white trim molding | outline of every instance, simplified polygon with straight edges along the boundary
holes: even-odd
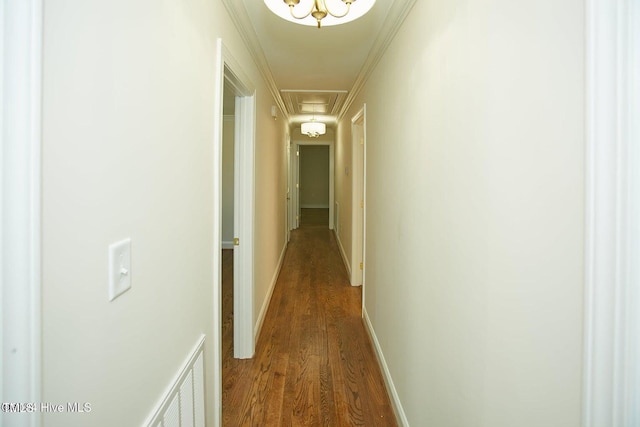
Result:
[[[277,267],[272,277],[268,291],[260,310],[256,323],[254,330],[254,338],[255,342],[257,342],[263,326],[264,322],[272,297],[278,279],[282,268],[286,253],[288,245],[288,241],[285,241],[279,259]]]
[[[585,301],[585,348],[583,402],[583,427],[630,427],[640,425],[640,316],[640,266],[636,260],[640,255],[640,148],[638,115],[640,111],[640,32],[639,6],[636,0],[588,0],[586,15],[586,76],[587,80],[586,119],[586,196]]]
[[[384,357],[381,346],[375,333],[373,326],[366,310],[364,307],[362,313],[365,327],[373,344],[377,360],[383,374],[385,386],[390,397],[397,423],[399,427],[409,427],[409,423],[396,388],[393,382],[390,370]]]
[[[0,152],[1,172],[0,232],[2,241],[0,266],[2,284],[0,290],[1,317],[0,339],[2,346],[0,365],[2,384],[0,395],[2,402],[41,402],[41,183],[42,33],[43,29],[42,0],[5,0],[0,7],[0,48],[2,52],[1,90],[2,114],[0,121],[2,147]],[[0,425],[35,427],[41,424],[40,414],[36,412],[28,414],[0,414]]]
[[[340,251],[343,262],[344,265],[347,272],[348,277],[351,277],[351,267],[349,263],[348,259],[341,240],[337,230],[334,229],[334,234]]]
[[[368,80],[371,74],[381,59],[417,0],[394,0],[387,14],[387,17],[383,26],[379,32],[360,72],[356,78],[354,83],[338,115],[338,122],[342,119],[349,110],[351,106]]]
[[[341,107],[338,116],[338,121],[344,116],[366,82],[375,67],[388,47],[413,6],[417,0],[394,0],[387,13],[387,17],[383,26],[380,30],[367,57],[363,66],[355,80],[354,84]],[[278,106],[288,120],[288,111],[280,93],[265,55],[242,0],[222,0],[232,20],[239,32],[266,82],[273,97]]]
[[[287,110],[281,96],[265,55],[242,0],[221,0],[226,8],[232,21],[239,32],[244,42],[259,70],[275,102],[280,110],[283,114],[285,120],[288,120]]]

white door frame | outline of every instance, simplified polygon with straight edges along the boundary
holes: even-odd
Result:
[[[291,184],[292,182],[291,159],[291,142],[289,133],[287,132],[285,136],[285,141],[287,161],[287,187],[285,213],[286,211],[286,225],[285,242],[289,243],[290,239],[290,232],[293,227],[293,218],[294,218],[292,206],[292,188]]]
[[[221,380],[222,374],[221,347],[221,291],[222,285],[221,268],[222,190],[223,103],[225,80],[232,85],[236,94],[241,96],[236,97],[235,160],[236,168],[234,172],[236,177],[234,185],[237,189],[233,197],[239,199],[234,213],[237,217],[238,226],[234,231],[241,243],[234,251],[234,265],[237,263],[242,266],[237,282],[234,276],[234,357],[248,358],[253,356],[255,348],[253,311],[254,225],[255,210],[254,203],[255,147],[255,87],[220,39],[217,39],[214,114],[213,186],[214,190],[213,204],[213,253],[218,257],[214,265],[213,320],[214,324],[213,355],[216,379],[213,387],[214,419],[217,425],[222,425],[221,410]]]
[[[351,119],[352,143],[352,174],[353,178],[352,199],[352,231],[351,284],[354,286],[364,285],[365,267],[365,252],[366,200],[366,103],[361,110]],[[364,291],[363,293],[363,306],[364,304]],[[359,267],[362,262],[362,269]]]
[[[294,150],[291,154],[292,164],[290,167],[292,171],[291,175],[295,181],[292,184],[294,192],[293,197],[293,217],[292,229],[299,229],[300,221],[300,187],[299,189],[300,179],[299,175],[300,169],[299,154],[300,146],[329,146],[329,229],[334,230],[334,184],[334,172],[335,168],[334,161],[334,140],[329,141],[296,141],[294,144]]]
[[[1,82],[2,114],[0,121],[2,144],[0,155],[1,170],[0,233],[2,241],[0,263],[1,278],[0,305],[3,314],[0,318],[0,340],[2,344],[0,359],[0,372],[3,384],[0,390],[0,402],[41,402],[41,343],[42,339],[41,312],[41,177],[42,147],[41,126],[42,90],[42,0],[4,0],[0,6],[0,48],[2,52]],[[37,411],[32,413],[8,414],[0,413],[0,425],[37,427],[41,424],[41,415]]]
[[[586,78],[586,178],[585,317],[583,401],[583,427],[618,427],[640,425],[640,295],[640,267],[637,260],[640,256],[640,129],[637,118],[640,113],[640,34],[640,4],[635,0],[588,0],[586,4]]]
[[[234,234],[239,243],[234,245],[234,296],[233,300],[234,310],[234,357],[244,359],[253,357],[255,349],[255,344],[253,310],[253,254],[254,196],[254,158],[255,98],[252,90],[247,88],[231,69],[226,68],[225,73],[225,79],[232,84],[237,93],[245,96],[236,96],[235,107],[234,160]]]
[[[291,230],[299,228],[299,222],[298,195],[299,197],[298,184],[299,180],[298,165],[299,152],[296,144],[290,141],[289,146],[290,147],[289,154],[289,168],[290,172],[289,175],[290,197],[291,201],[290,206],[290,219],[289,226]]]

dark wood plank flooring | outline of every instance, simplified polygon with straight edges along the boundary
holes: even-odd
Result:
[[[304,226],[292,232],[292,236],[257,345],[255,357],[249,360],[233,360],[232,308],[232,251],[223,251],[223,392],[222,405],[224,426],[397,426],[372,347],[361,317],[361,288],[350,286],[332,230],[316,226]]]

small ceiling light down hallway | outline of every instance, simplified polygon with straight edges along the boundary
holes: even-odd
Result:
[[[301,128],[302,133],[312,138],[316,138],[326,133],[326,126],[324,123],[316,122],[314,118],[311,122],[302,123]]]
[[[305,122],[301,124],[301,132],[312,138],[316,138],[320,135],[324,135],[326,132],[326,123],[316,122],[315,115],[315,104],[314,107],[314,112],[312,118],[310,122]]]
[[[266,6],[276,15],[286,20],[303,25],[321,27],[321,25],[327,26],[338,25],[350,22],[364,15],[373,7],[375,0],[268,0],[264,0]]]

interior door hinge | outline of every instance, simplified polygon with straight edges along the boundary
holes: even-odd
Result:
[[[359,268],[361,269],[359,270],[363,270],[363,262],[360,262]]]
[[[364,202],[362,199],[360,202],[360,207],[363,208],[364,208]]]
[[[239,238],[234,238],[234,246],[239,246],[240,242]]]

